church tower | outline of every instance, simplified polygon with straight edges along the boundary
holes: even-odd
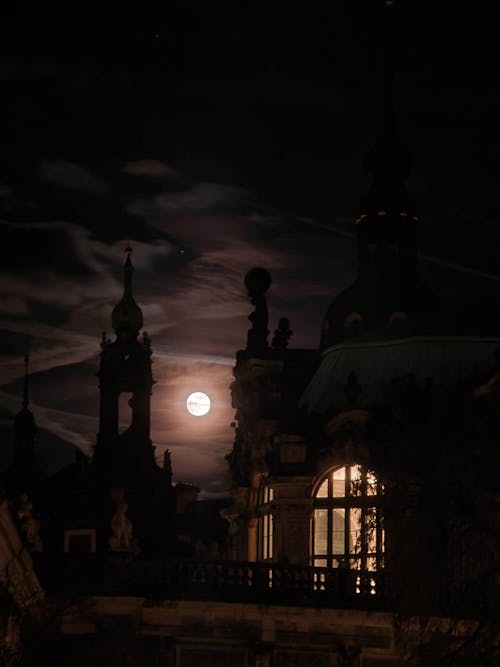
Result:
[[[35,454],[35,446],[36,426],[34,416],[29,407],[29,351],[27,345],[24,360],[24,381],[22,406],[15,418],[14,424],[13,461],[10,469],[6,475],[8,485],[13,493],[27,493],[31,495],[35,491],[43,475],[37,465]]]
[[[435,302],[432,293],[419,283],[417,275],[417,232],[418,218],[405,184],[411,169],[411,157],[401,145],[397,136],[394,87],[393,34],[393,2],[386,0],[384,9],[383,98],[381,128],[374,146],[365,156],[364,165],[372,180],[370,188],[360,203],[359,214],[356,220],[358,265],[356,281],[334,299],[324,320],[320,347],[325,348],[347,339],[405,321],[407,328],[414,328],[416,318]]]
[[[150,436],[150,404],[153,382],[151,367],[151,343],[146,331],[139,340],[139,333],[143,325],[142,311],[134,299],[132,290],[133,266],[131,258],[132,248],[127,247],[124,268],[124,284],[123,297],[112,311],[112,326],[116,335],[115,340],[111,340],[103,333],[101,345],[101,356],[99,373],[100,403],[99,431],[94,454],[94,466],[99,474],[112,484],[134,484],[134,480],[141,479],[157,467],[154,458],[154,450]],[[131,421],[123,431],[119,426],[124,423],[126,411]]]

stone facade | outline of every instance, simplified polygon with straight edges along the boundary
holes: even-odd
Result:
[[[7,667],[20,664],[24,656],[29,635],[26,631],[28,627],[36,627],[43,616],[42,606],[44,594],[34,567],[29,544],[26,543],[13,515],[11,503],[4,498],[0,503],[0,602],[1,606],[0,617],[0,665]]]

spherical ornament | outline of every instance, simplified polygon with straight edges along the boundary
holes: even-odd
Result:
[[[265,269],[257,267],[250,270],[245,277],[245,286],[250,294],[263,294],[269,289],[272,280],[269,272]]]

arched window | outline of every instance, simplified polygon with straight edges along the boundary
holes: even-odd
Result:
[[[359,570],[377,571],[383,568],[384,538],[383,518],[380,506],[380,497],[383,491],[382,486],[372,474],[359,465],[338,467],[332,470],[321,480],[314,495],[313,536],[312,562],[315,567],[342,567]]]
[[[272,560],[274,552],[273,545],[273,516],[272,512],[273,488],[267,485],[267,480],[263,478],[261,481],[261,486],[259,492],[259,500],[257,512],[259,516],[258,525],[258,560]]]

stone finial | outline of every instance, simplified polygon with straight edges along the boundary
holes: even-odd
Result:
[[[103,350],[108,347],[111,343],[111,339],[107,336],[107,334],[104,330],[101,335],[101,341],[100,346],[102,350]]]
[[[275,330],[271,345],[273,349],[279,350],[283,350],[287,348],[290,339],[294,332],[290,328],[290,324],[289,319],[284,317],[279,319],[278,328]]]
[[[151,344],[151,339],[147,331],[144,331],[142,335],[142,339],[143,345],[146,350],[150,355],[152,351]]]
[[[166,449],[163,456],[163,469],[166,473],[168,477],[170,485],[172,482],[172,476],[173,472],[172,468],[171,453],[169,449]]]
[[[267,338],[269,333],[268,328],[268,313],[266,300],[264,295],[271,285],[271,277],[268,271],[262,268],[253,268],[245,275],[245,285],[252,304],[255,306],[255,310],[248,317],[252,324],[252,328],[248,331],[247,340],[247,350],[254,352],[259,352],[268,348],[268,343]]]

